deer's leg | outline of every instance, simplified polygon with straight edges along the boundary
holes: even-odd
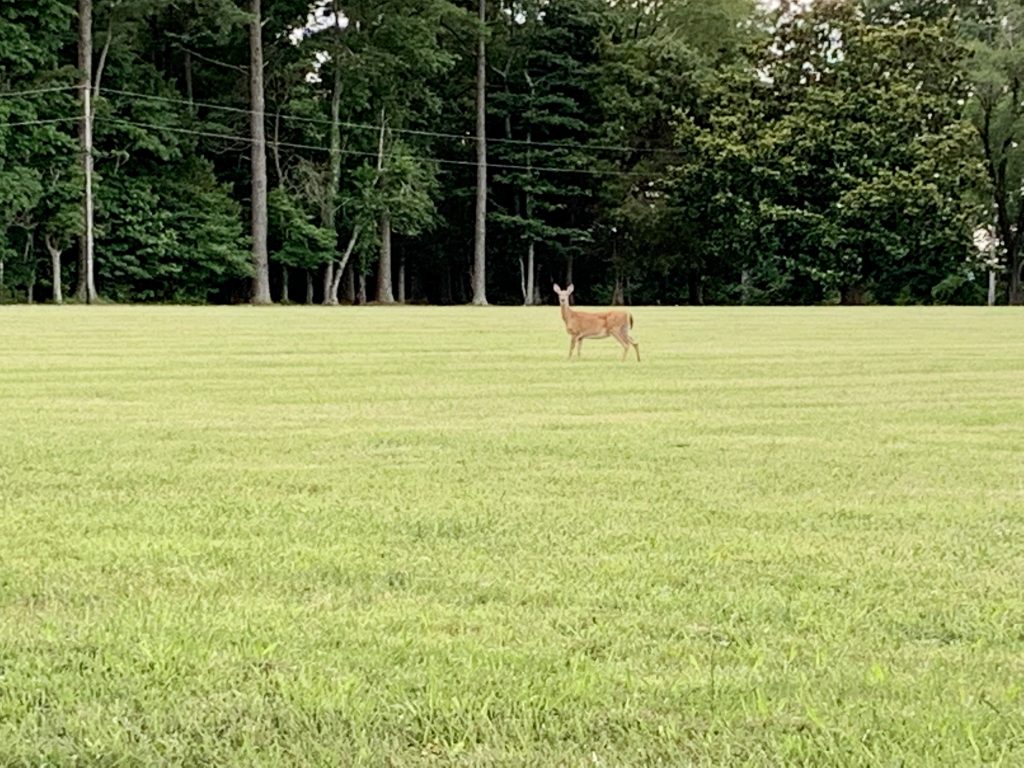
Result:
[[[573,352],[577,342],[577,338],[575,336],[571,336],[570,343],[569,354],[568,359],[572,359]]]
[[[623,347],[623,354],[621,360],[624,362],[628,354],[630,343],[626,334],[622,329],[610,332],[614,339]]]
[[[577,339],[577,345],[576,349],[577,359],[580,359],[583,338],[582,336]]]
[[[630,334],[628,325],[623,327],[623,335],[627,344],[625,352],[628,354],[628,345],[632,345],[636,354],[637,362],[640,362],[639,345],[637,341]]]

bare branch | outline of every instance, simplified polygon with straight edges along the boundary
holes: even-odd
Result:
[[[233,64],[217,60],[199,53],[179,43],[175,43],[176,47],[194,57],[212,64],[244,73],[248,71],[247,67]]]
[[[106,33],[106,38],[97,67],[95,77],[93,84],[93,93],[94,99],[92,105],[92,111],[95,115],[96,100],[100,94],[100,87],[108,55],[111,46],[113,34],[113,18],[108,19],[108,25]]]

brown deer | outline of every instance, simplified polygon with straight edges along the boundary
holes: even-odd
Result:
[[[579,359],[583,338],[603,338],[612,335],[623,347],[622,361],[626,359],[630,346],[634,348],[638,362],[640,361],[639,344],[630,335],[633,319],[631,313],[622,310],[592,313],[575,311],[569,305],[569,298],[575,288],[571,283],[564,291],[555,283],[554,290],[558,296],[561,310],[561,315],[571,339],[569,356],[571,360],[574,348]]]

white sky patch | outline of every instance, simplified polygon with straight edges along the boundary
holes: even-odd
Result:
[[[331,60],[330,54],[326,51],[316,51],[313,63],[313,67],[305,76],[305,81],[309,83],[318,83],[322,82],[321,72],[322,66]]]
[[[525,12],[521,10],[517,10],[510,6],[501,8],[501,12],[514,21],[517,25],[522,26],[527,22],[527,16]],[[542,21],[545,17],[546,11],[542,9],[537,14],[537,19]]]
[[[827,34],[827,43],[822,53],[826,64],[834,65],[843,61],[845,57],[842,30],[825,23],[819,23],[815,28],[816,32]],[[789,24],[799,19],[801,15],[810,11],[814,4],[814,0],[796,0],[791,5],[788,13],[780,16],[777,21],[779,25]],[[820,75],[812,61],[804,61],[801,66],[803,74],[800,79],[801,84],[807,84],[818,79]],[[794,48],[795,44],[791,42],[780,47],[774,42],[769,48],[770,53],[779,58]],[[757,73],[759,79],[762,83],[771,84],[774,80],[771,63],[768,67],[758,68]],[[780,0],[758,0],[762,7],[770,11],[777,11],[781,5]],[[770,26],[766,30],[774,36],[778,31],[777,26]]]
[[[321,0],[311,8],[304,25],[288,30],[287,36],[292,45],[298,45],[305,39],[318,33],[336,26],[341,29],[346,29],[350,21],[342,14],[335,14],[331,0]],[[312,83],[322,82],[320,72],[324,64],[331,60],[330,54],[324,50],[315,52],[312,69],[305,76],[305,81]]]
[[[973,241],[976,249],[983,254],[987,254],[991,253],[995,250],[998,241],[993,226],[983,226],[976,229],[973,234]]]
[[[999,250],[999,241],[994,225],[978,227],[974,232],[973,241],[983,264],[989,271],[998,271],[1004,267]]]
[[[781,4],[780,0],[758,0],[761,6],[769,10],[777,10]],[[807,9],[813,4],[813,0],[800,0],[795,5],[800,7],[796,10],[803,9]]]
[[[331,0],[322,0],[312,7],[304,25],[291,29],[288,33],[288,38],[292,43],[297,45],[305,38],[337,25],[344,30],[348,25],[348,19],[343,14],[336,16],[331,6]]]

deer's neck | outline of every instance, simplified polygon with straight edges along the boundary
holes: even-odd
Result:
[[[560,302],[561,312],[561,316],[567,325],[575,313],[569,306],[567,300]]]

